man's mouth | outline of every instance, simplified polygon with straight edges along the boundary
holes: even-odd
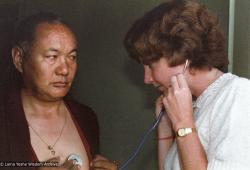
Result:
[[[54,82],[51,84],[55,87],[59,88],[63,88],[67,87],[69,83],[64,81],[60,81],[58,82]]]

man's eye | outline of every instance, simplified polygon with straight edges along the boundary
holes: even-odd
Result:
[[[72,60],[76,60],[76,57],[78,56],[74,55],[69,55],[69,58]]]
[[[57,55],[47,55],[46,58],[49,59],[56,59],[57,57]]]

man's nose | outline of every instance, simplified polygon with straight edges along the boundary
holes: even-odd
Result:
[[[66,59],[65,58],[61,58],[59,62],[58,66],[56,70],[56,74],[66,76],[69,74],[69,66]]]
[[[150,69],[149,66],[144,66],[144,83],[147,84],[152,84],[153,80],[152,74]]]

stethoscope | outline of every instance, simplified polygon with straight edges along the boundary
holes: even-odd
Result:
[[[132,155],[130,155],[126,162],[118,169],[120,170],[124,170],[128,165],[137,155],[142,148],[147,138],[157,126],[159,123],[164,113],[164,109],[162,109],[157,119],[153,125],[144,135],[136,149],[134,151]],[[76,165],[82,166],[82,164],[83,164],[81,159],[80,156],[76,155],[77,154],[73,154],[68,157],[68,160],[74,160]]]
[[[119,169],[119,170],[123,170],[126,169],[126,168],[130,162],[134,159],[142,148],[145,142],[148,137],[158,125],[161,119],[165,112],[165,110],[166,109],[162,108],[160,113],[159,115],[151,127],[147,131],[142,138],[139,144],[132,154],[131,154],[127,160]]]
[[[139,144],[134,151],[125,162],[119,169],[119,170],[123,170],[126,169],[126,168],[130,162],[134,159],[142,148],[145,142],[148,137],[158,125],[161,119],[165,112],[165,110],[166,109],[162,108],[159,115],[151,127],[146,132],[142,138]],[[188,58],[187,60],[186,58],[185,64],[183,69],[182,74],[184,74],[188,66],[189,62]]]
[[[164,106],[160,112],[158,117],[157,118],[154,122],[152,126],[148,129],[141,139],[139,144],[132,153],[122,166],[118,169],[121,170],[123,170],[127,168],[128,164],[137,156],[139,152],[142,148],[145,142],[148,137],[154,130],[159,124],[160,121],[165,112]],[[69,156],[68,160],[74,160],[76,164],[82,166],[82,161],[80,157],[77,155],[73,154]],[[188,66],[189,62],[189,60],[187,59],[184,66],[182,73],[183,74],[184,74]]]

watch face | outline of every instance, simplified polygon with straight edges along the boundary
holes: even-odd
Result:
[[[186,133],[185,134],[185,129],[179,129],[178,132],[179,137],[180,136],[184,136]]]

